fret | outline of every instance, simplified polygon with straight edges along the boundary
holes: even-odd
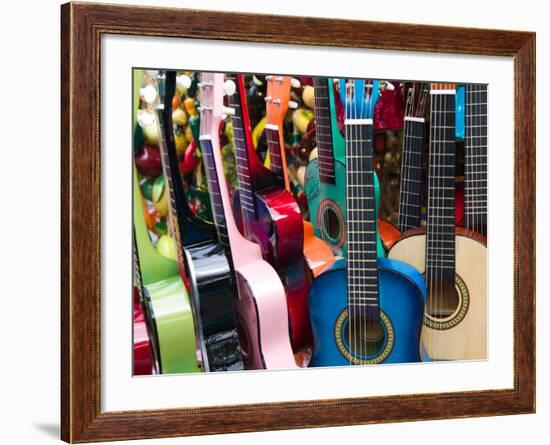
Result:
[[[427,272],[430,276],[439,275],[443,269],[453,271],[455,262],[455,213],[454,209],[456,148],[454,119],[455,107],[455,98],[453,94],[439,97],[432,96],[431,106],[428,185],[428,205],[426,251],[425,263]]]
[[[365,317],[369,320],[377,320],[379,316],[378,271],[376,249],[377,240],[375,198],[374,191],[373,129],[372,120],[351,120],[347,119],[345,127],[346,133],[346,194],[347,210],[348,294],[348,307],[355,313]],[[367,308],[360,302],[370,297],[372,312],[365,312]]]
[[[243,107],[241,104],[241,89],[244,85],[241,85],[242,80],[228,75],[227,78],[235,81],[238,86],[234,94],[228,96],[228,105],[236,111],[231,118],[233,129],[233,138],[235,162],[236,166],[238,181],[239,199],[241,207],[244,211],[242,215],[244,219],[251,220],[255,219],[256,213],[256,205],[253,196],[253,190],[250,172],[249,149],[247,142],[245,124],[246,120],[243,114]],[[245,233],[249,230],[249,224],[243,224]],[[245,105],[244,110],[247,110]]]
[[[334,183],[335,179],[334,166],[334,159],[332,135],[332,128],[330,108],[329,89],[332,87],[330,78],[318,77],[314,77],[313,81],[314,87],[314,102],[315,124],[316,136],[318,153],[319,173],[319,178],[322,182],[329,183]]]
[[[229,248],[229,240],[226,225],[223,202],[221,196],[221,192],[214,159],[212,142],[210,138],[206,137],[201,137],[201,144],[209,192],[212,205],[211,207],[214,221],[218,235],[218,240],[224,247]]]
[[[465,122],[465,226],[483,233],[485,229],[480,226],[486,224],[487,176],[487,99],[488,93],[486,85],[466,85]]]

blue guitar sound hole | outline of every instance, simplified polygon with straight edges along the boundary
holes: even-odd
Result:
[[[394,341],[394,333],[392,324],[385,312],[380,311],[380,319],[378,323],[357,320],[351,323],[351,330],[349,325],[348,309],[346,308],[340,315],[336,323],[335,330],[336,341],[339,349],[343,356],[353,364],[363,365],[380,363],[387,359],[393,349]]]
[[[343,328],[344,336],[344,343],[350,353],[360,360],[369,360],[374,358],[379,355],[384,349],[387,343],[387,334],[384,326],[379,322],[374,326],[365,327],[368,325],[372,325],[372,323],[358,320],[352,324],[352,328],[350,330],[349,317],[344,324]],[[370,334],[366,333],[370,330]],[[369,334],[371,338],[368,338]]]

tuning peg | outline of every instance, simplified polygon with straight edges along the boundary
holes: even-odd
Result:
[[[271,96],[266,96],[264,99],[265,102],[267,103],[271,103],[273,99],[272,98]]]
[[[186,90],[191,86],[192,82],[191,78],[188,76],[183,74],[176,77],[176,83],[182,87]]]
[[[229,79],[224,82],[224,91],[227,96],[231,96],[234,94],[235,94],[236,89],[236,85],[234,81],[230,79]]]
[[[289,108],[293,109],[297,109],[298,107],[298,103],[294,101],[289,101],[288,105],[289,107]]]
[[[300,88],[301,86],[301,84],[299,80],[295,78],[291,78],[291,86],[294,88]]]
[[[388,81],[384,81],[385,87],[386,89],[390,91],[394,91],[395,90],[395,86],[390,82]]]
[[[152,113],[146,110],[138,110],[137,115],[137,122],[140,127],[145,128],[151,126],[155,121],[155,115]]]
[[[223,114],[230,116],[233,116],[235,114],[235,110],[234,108],[226,107],[225,106],[222,108]]]
[[[140,89],[140,94],[144,99],[146,103],[150,104],[154,102],[157,96],[157,92],[155,88],[151,85],[148,85]]]

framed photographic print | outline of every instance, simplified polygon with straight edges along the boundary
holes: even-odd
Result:
[[[62,440],[83,442],[535,412],[535,87],[535,37],[534,33],[145,7],[67,3],[62,8]]]

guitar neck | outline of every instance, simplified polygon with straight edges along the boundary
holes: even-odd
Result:
[[[455,271],[455,167],[456,163],[455,124],[455,98],[456,94],[454,89],[431,89],[431,119],[429,159],[428,201],[426,256],[426,280],[429,284],[434,280],[444,279],[454,283]]]
[[[332,132],[331,106],[329,93],[329,89],[333,88],[331,79],[324,77],[314,77],[313,81],[314,87],[314,99],[315,129],[318,153],[319,173],[319,179],[321,182],[335,184],[334,157]]]
[[[167,71],[165,80],[159,79],[159,96],[163,99],[163,103],[157,108],[157,120],[159,127],[159,148],[160,148],[163,171],[169,196],[169,212],[172,223],[171,226],[173,235],[176,245],[176,250],[178,262],[182,275],[185,268],[185,262],[183,248],[185,233],[188,228],[187,223],[187,216],[185,210],[187,207],[187,202],[183,185],[179,172],[179,168],[173,133],[172,112],[171,105],[173,97],[175,93],[176,71]]]
[[[244,82],[242,74],[234,77],[227,76],[228,79],[236,81],[237,89],[234,94],[228,96],[228,100],[229,106],[235,110],[232,120],[235,158],[238,179],[239,199],[243,217],[250,221],[255,219],[257,210],[254,198],[254,162],[257,158],[252,142]],[[249,225],[244,225],[246,229]]]
[[[222,194],[224,192],[227,196],[227,205],[229,205],[229,200],[227,187],[222,191],[220,184],[222,179],[223,171],[223,166],[218,168],[214,154],[214,144],[212,139],[201,137],[201,144],[204,161],[209,193],[212,206],[212,211],[219,243],[228,249],[230,246],[229,239],[224,208],[225,203]],[[223,177],[224,184],[225,186],[225,177]]]
[[[285,184],[285,189],[290,192],[290,186],[287,169],[286,160],[286,155],[284,149],[284,140],[282,128],[282,121],[281,123],[275,124],[270,123],[266,124],[265,129],[266,137],[270,159],[270,170],[273,172],[280,182]]]
[[[348,119],[345,126],[346,130],[346,181],[347,225],[348,229],[347,240],[348,264],[348,305],[350,313],[370,321],[379,321],[379,302],[377,256],[376,250],[377,236],[374,179],[373,144],[374,129],[371,119],[352,120]]]
[[[484,233],[487,222],[487,148],[488,144],[487,127],[487,85],[472,84],[465,87],[466,102],[465,107],[465,180],[465,227]]]
[[[399,213],[399,220],[398,227],[401,232],[420,226],[421,208],[422,178],[422,156],[424,136],[425,118],[405,116],[404,129],[402,158]]]

